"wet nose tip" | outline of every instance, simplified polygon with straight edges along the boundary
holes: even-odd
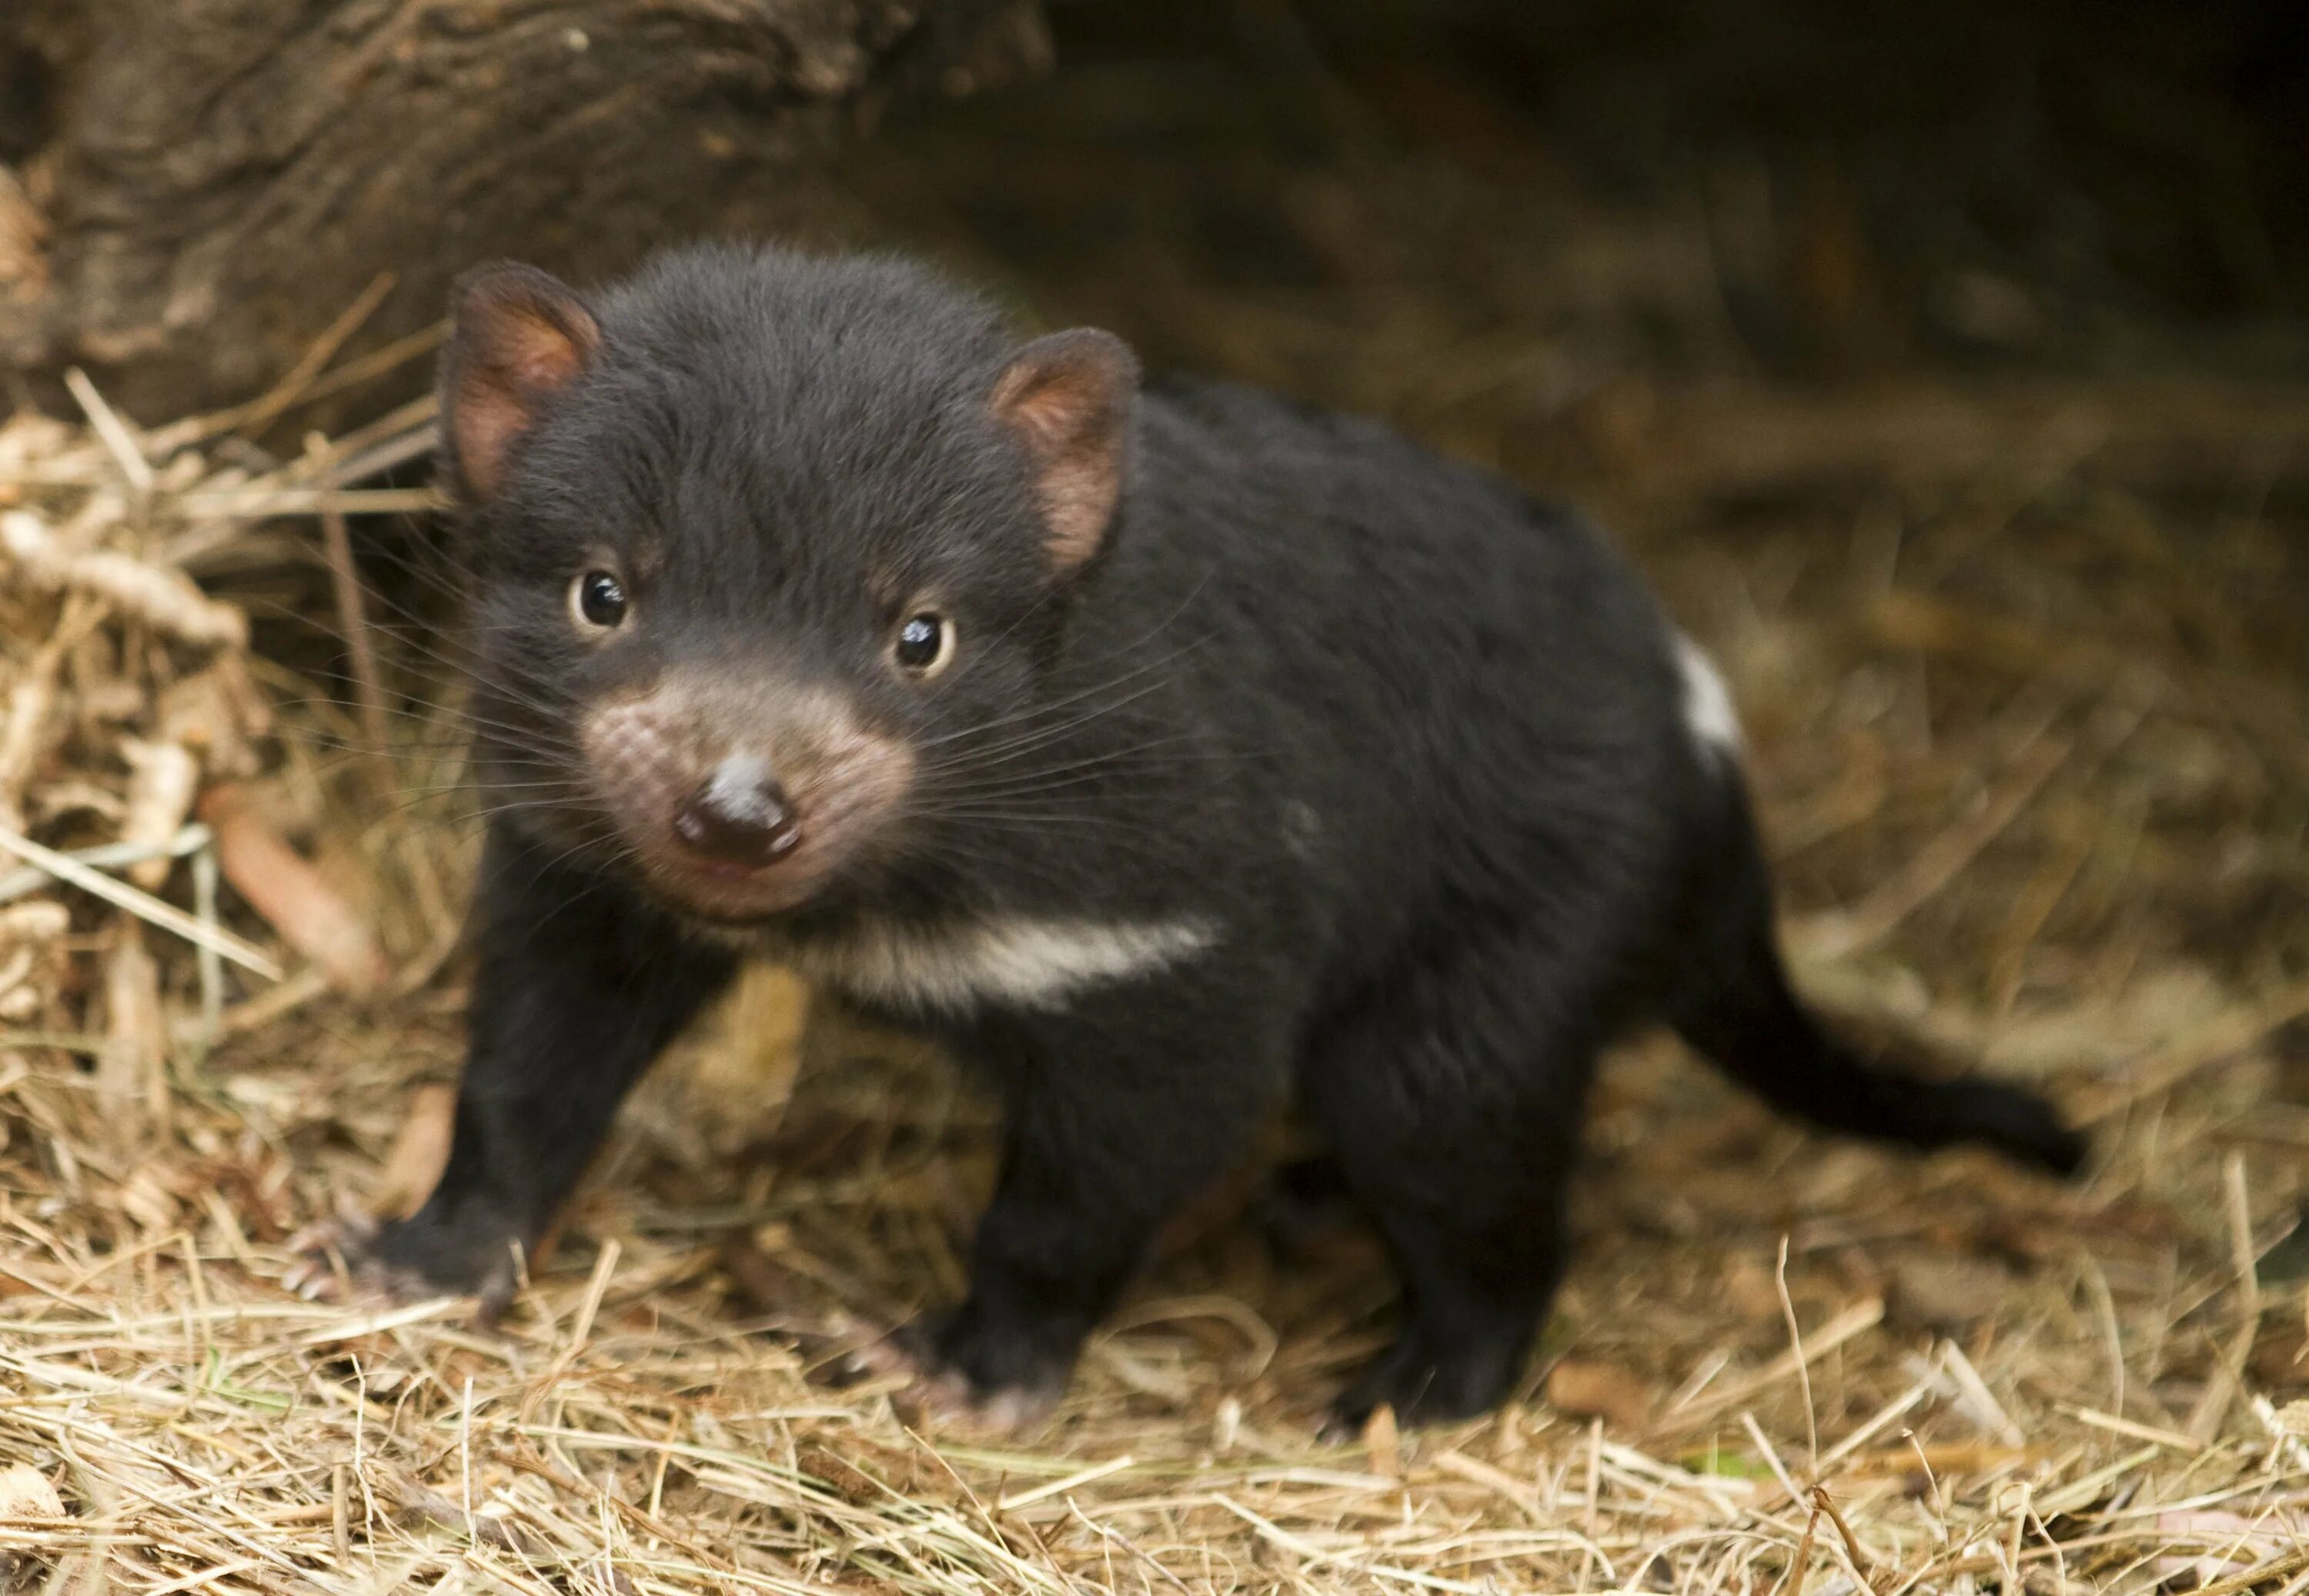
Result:
[[[695,854],[720,862],[752,867],[765,866],[791,850],[800,840],[800,831],[789,799],[778,783],[765,773],[726,766],[678,807],[673,819],[673,832],[684,846]]]

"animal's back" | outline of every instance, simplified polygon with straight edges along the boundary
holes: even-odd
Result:
[[[1236,387],[1171,384],[1148,396],[1140,465],[1111,567],[1098,576],[1139,625],[1207,641],[1183,656],[1197,697],[1235,755],[1258,771],[1267,844],[1292,858],[1313,921],[1349,970],[1400,957],[1400,944],[1501,919],[1593,919],[1585,935],[1642,927],[1606,927],[1600,906],[1639,877],[1649,894],[1670,892],[1688,789],[1703,775],[1678,708],[1681,689],[1667,625],[1621,557],[1584,524],[1378,424],[1325,415]]]

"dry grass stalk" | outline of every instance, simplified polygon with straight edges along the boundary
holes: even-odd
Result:
[[[0,548],[13,562],[15,573],[25,583],[51,590],[73,589],[100,596],[148,625],[196,645],[246,647],[248,624],[241,610],[210,600],[179,573],[112,550],[70,550],[36,514],[18,510],[0,516]]]

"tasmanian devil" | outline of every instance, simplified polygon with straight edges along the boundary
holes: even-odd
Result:
[[[1383,429],[1220,384],[1143,384],[1126,345],[1096,330],[1018,340],[985,302],[907,263],[718,246],[677,254],[595,295],[517,264],[484,268],[462,283],[440,379],[443,476],[459,507],[472,620],[477,766],[488,807],[470,1041],[446,1174],[422,1209],[355,1249],[372,1279],[505,1297],[637,1076],[746,955],[774,956],[866,1012],[924,1031],[992,1081],[1007,1117],[999,1186],[977,1233],[969,1294],[924,1346],[938,1378],[1012,1411],[1049,1401],[1165,1218],[1241,1154],[1252,1127],[1293,1097],[1389,1245],[1406,1287],[1401,1333],[1337,1401],[1345,1423],[1388,1402],[1408,1420],[1476,1412],[1508,1391],[1565,1264],[1565,1194],[1598,1049],[1636,1024],[1661,1021],[1774,1104],[1825,1126],[1925,1148],[1969,1140],[2066,1172],[2083,1148],[2042,1100],[2003,1084],[1891,1072],[1831,1041],[1790,994],[1724,684],[1601,538],[1573,517]]]

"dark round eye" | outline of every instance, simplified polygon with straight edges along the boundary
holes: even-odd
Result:
[[[606,630],[620,625],[629,605],[624,587],[615,575],[606,571],[594,570],[584,574],[576,581],[571,592],[572,609],[580,622],[588,626]]]
[[[893,657],[899,667],[912,675],[926,677],[943,669],[954,653],[954,626],[945,617],[925,611],[909,617],[899,627],[893,646]]]

